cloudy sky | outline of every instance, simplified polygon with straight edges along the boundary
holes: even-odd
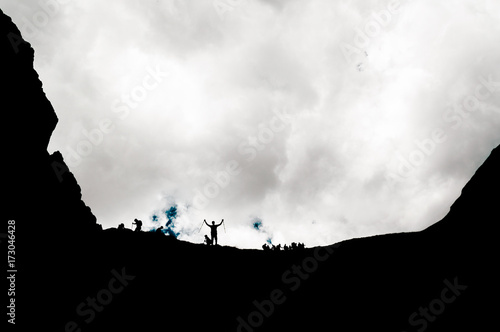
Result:
[[[146,228],[165,224],[172,205],[178,209],[175,220],[170,224],[181,239],[200,243],[209,228],[199,229],[203,220],[226,220],[226,232],[219,227],[219,242],[243,248],[258,248],[269,239],[274,243],[304,242],[308,246],[328,244],[349,238],[422,229],[443,217],[470,177],[500,141],[500,2],[492,0],[449,1],[440,4],[430,0],[379,0],[365,1],[219,0],[211,1],[149,0],[72,1],[68,0],[14,1],[0,0],[0,6],[14,21],[35,50],[35,67],[60,120],[49,145],[49,151],[61,151],[81,186],[84,199],[105,229],[123,223],[129,228],[134,217],[143,220]]]

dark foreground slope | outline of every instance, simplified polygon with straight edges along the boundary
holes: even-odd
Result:
[[[71,282],[62,281],[59,287],[48,292],[68,292],[72,298],[50,311],[59,329],[72,322],[84,331],[103,330],[130,330],[153,331],[161,330],[190,331],[205,329],[227,331],[358,331],[362,330],[389,331],[470,331],[494,326],[497,289],[493,275],[495,258],[488,245],[466,241],[459,245],[436,236],[430,230],[417,233],[396,234],[346,241],[333,246],[289,252],[266,252],[258,250],[240,250],[229,247],[211,247],[188,243],[152,233],[136,233],[111,229],[98,234],[84,250],[78,263],[63,262],[73,273]],[[93,297],[98,305],[93,307]]]
[[[445,218],[422,232],[386,235],[346,241],[336,245],[290,252],[265,253],[259,250],[240,250],[228,247],[207,247],[153,234],[114,230],[96,231],[96,219],[81,199],[80,188],[59,153],[47,154],[47,144],[57,119],[33,67],[33,51],[7,16],[0,13],[1,97],[5,139],[3,183],[6,197],[1,233],[7,231],[6,220],[16,220],[16,328],[25,331],[34,329],[46,331],[277,331],[469,331],[495,329],[498,306],[496,236],[500,179],[500,149],[496,148],[467,185]],[[7,252],[2,241],[2,253]]]

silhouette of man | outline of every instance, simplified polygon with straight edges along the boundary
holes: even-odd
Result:
[[[212,244],[218,245],[217,244],[217,227],[219,227],[224,221],[224,219],[222,219],[222,220],[219,224],[215,225],[215,221],[212,221],[212,225],[209,225],[204,219],[205,224],[211,228],[211,236]]]
[[[140,232],[141,230],[142,225],[142,221],[138,220],[139,219],[134,219],[133,225],[134,224],[136,224],[136,227],[135,232]]]

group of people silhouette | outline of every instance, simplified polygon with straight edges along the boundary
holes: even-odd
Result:
[[[214,220],[210,225],[205,218],[200,228],[200,231],[204,224],[210,228],[210,238],[206,234],[204,237],[204,243],[209,246],[213,245],[217,245],[218,240],[217,229],[220,226],[225,222],[223,218],[220,223],[216,224]],[[303,250],[305,247],[304,243],[298,243],[292,242],[289,247],[286,243],[282,248],[281,244],[273,245],[272,243],[270,247],[267,243],[261,246],[264,251],[281,251],[283,248],[283,251]],[[142,228],[142,221],[135,218],[132,224],[136,224],[135,232],[140,232]],[[162,230],[164,226],[161,226],[155,230],[155,233],[164,234]],[[123,230],[125,227],[123,223],[118,225],[118,230]]]
[[[215,221],[213,221],[210,225],[204,218],[202,225],[207,225],[211,229],[209,238],[206,234],[205,237],[204,243],[208,245],[217,245],[218,239],[217,232],[217,228],[223,224],[224,223],[224,219],[222,219],[220,223],[216,224],[215,225]],[[134,219],[133,225],[136,225],[134,232],[140,232],[142,229],[142,221],[137,219]],[[155,233],[163,235],[164,234],[163,230],[163,226],[161,226],[154,231]],[[124,230],[126,226],[122,223],[118,225],[118,230]],[[201,231],[201,226],[200,229]]]
[[[225,222],[223,218],[220,223],[216,224],[213,220],[210,225],[205,218],[200,228],[200,231],[204,224],[210,228],[210,237],[207,235],[204,236],[204,244],[209,246],[218,244],[217,228]],[[305,247],[304,243],[299,243],[293,242],[289,245],[285,244],[283,247],[279,244],[275,245],[271,243],[271,246],[266,243],[261,247],[265,251],[284,251],[303,250]],[[132,224],[136,225],[135,232],[140,232],[142,228],[142,221],[135,218]],[[163,226],[161,226],[154,231],[154,232],[158,234],[164,235]],[[118,225],[118,230],[122,230],[126,228],[123,223]]]
[[[290,246],[286,245],[286,243],[283,247],[284,252],[285,251],[296,250],[303,250],[305,247],[304,243],[298,243],[292,242]],[[281,244],[275,245],[272,244],[270,247],[267,243],[263,245],[262,248],[265,251],[281,251]]]
[[[134,222],[132,222],[133,226],[134,224],[136,225],[135,232],[140,232],[142,228],[142,221],[137,219],[134,219]],[[120,223],[117,229],[120,230],[124,230],[125,228],[125,227],[124,223]]]
[[[136,225],[134,232],[141,232],[142,230],[142,221],[137,219],[134,219],[134,222],[131,223],[134,225]],[[163,232],[164,227],[162,226],[158,227],[160,228],[153,229],[149,231],[161,235],[165,235],[164,230]],[[125,227],[124,223],[120,223],[117,228],[119,230],[124,230],[125,228]]]

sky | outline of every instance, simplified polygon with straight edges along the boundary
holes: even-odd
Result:
[[[153,0],[87,1],[65,0],[14,1],[0,0],[0,8],[11,17],[35,51],[35,67],[59,119],[48,148],[50,153],[60,150],[82,189],[82,197],[105,229],[124,223],[130,229],[135,218],[144,221],[144,229],[165,226],[181,240],[201,243],[210,230],[201,222],[226,220],[219,232],[219,244],[258,249],[265,243],[303,242],[308,247],[335,243],[347,239],[381,234],[421,230],[443,218],[465,184],[500,141],[500,67],[496,62],[500,57],[500,2],[492,0],[468,0],[439,3],[430,0],[342,1],[318,0],[223,0],[207,1]]]

